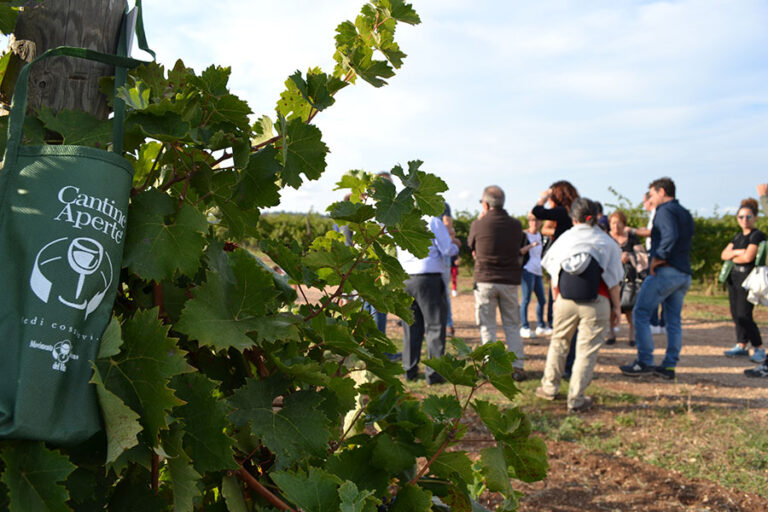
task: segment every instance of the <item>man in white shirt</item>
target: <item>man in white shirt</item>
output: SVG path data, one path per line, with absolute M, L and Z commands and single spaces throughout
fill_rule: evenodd
M 413 381 L 418 378 L 418 368 L 423 340 L 426 336 L 428 358 L 442 357 L 445 350 L 447 307 L 445 298 L 446 290 L 442 277 L 444 266 L 443 257 L 459 254 L 459 240 L 453 239 L 440 217 L 431 217 L 428 221 L 428 228 L 434 235 L 428 256 L 420 260 L 405 250 L 398 249 L 398 259 L 409 277 L 405 282 L 406 290 L 414 299 L 411 307 L 415 320 L 410 326 L 403 323 L 404 334 L 402 362 L 407 381 Z M 438 384 L 444 382 L 444 378 L 427 366 L 425 373 L 427 384 Z

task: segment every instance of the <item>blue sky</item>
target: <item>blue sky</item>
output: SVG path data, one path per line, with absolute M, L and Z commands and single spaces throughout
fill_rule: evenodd
M 702 216 L 733 209 L 743 197 L 755 196 L 755 184 L 768 181 L 768 3 L 763 0 L 595 1 L 515 0 L 413 0 L 423 24 L 399 28 L 397 39 L 408 57 L 399 73 L 381 90 L 362 82 L 339 93 L 336 104 L 315 119 L 331 151 L 323 178 L 284 194 L 281 209 L 292 211 L 320 211 L 343 194 L 333 191 L 335 182 L 350 168 L 377 172 L 414 159 L 424 160 L 424 169 L 442 176 L 450 188 L 445 197 L 455 210 L 475 210 L 484 185 L 497 184 L 506 191 L 508 211 L 522 215 L 535 203 L 540 191 L 558 179 L 570 179 L 584 196 L 612 203 L 609 185 L 638 202 L 651 179 L 668 174 L 676 181 L 680 202 Z M 160 0 L 145 3 L 145 22 L 150 43 L 161 62 L 170 66 L 178 57 L 198 71 L 211 64 L 232 66 L 231 89 L 248 102 L 257 116 L 274 114 L 274 106 L 287 75 L 316 65 L 331 72 L 334 29 L 339 22 L 357 16 L 362 0 L 284 0 L 280 2 L 241 0 L 172 2 Z

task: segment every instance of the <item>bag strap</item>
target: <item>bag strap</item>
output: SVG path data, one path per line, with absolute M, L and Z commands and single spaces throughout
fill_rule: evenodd
M 758 248 L 755 262 L 755 266 L 765 266 L 766 262 L 766 249 L 767 249 L 765 239 L 758 244 Z
M 122 56 L 103 53 L 88 49 L 73 47 L 62 46 L 48 50 L 24 66 L 19 74 L 13 96 L 9 115 L 6 157 L 6 162 L 11 162 L 15 160 L 20 146 L 27 103 L 27 93 L 29 73 L 32 65 L 42 59 L 53 56 L 68 56 L 95 61 L 114 66 L 118 69 L 123 68 L 135 67 L 146 62 Z M 121 105 L 115 104 L 116 115 L 115 124 L 115 132 L 118 136 L 113 145 L 113 150 L 118 146 L 122 152 L 122 144 L 123 122 L 117 122 L 118 110 L 123 110 L 120 119 L 124 118 L 124 103 L 120 101 Z

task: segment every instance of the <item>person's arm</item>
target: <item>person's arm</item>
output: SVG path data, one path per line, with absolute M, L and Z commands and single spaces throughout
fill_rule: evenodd
M 677 224 L 673 215 L 669 211 L 668 207 L 663 209 L 658 209 L 654 221 L 654 226 L 659 229 L 660 235 L 658 246 L 655 249 L 655 254 L 650 266 L 650 271 L 651 275 L 655 275 L 655 269 L 668 263 L 668 259 L 679 235 Z
M 458 254 L 459 248 L 453 241 L 448 230 L 439 218 L 433 217 L 430 221 L 429 226 L 434 235 L 435 244 L 441 256 L 453 256 Z
M 611 326 L 615 326 L 619 325 L 621 316 L 621 308 L 620 289 L 620 285 L 618 284 L 609 289 L 610 300 L 611 304 Z
M 553 237 L 555 233 L 557 225 L 555 221 L 548 220 L 543 223 L 541 230 L 541 234 L 546 236 Z
M 635 235 L 645 237 L 649 237 L 651 234 L 651 229 L 644 227 L 635 228 L 633 227 L 627 227 L 625 231 L 626 235 Z
M 724 261 L 731 260 L 733 263 L 742 265 L 752 263 L 755 259 L 757 255 L 758 245 L 750 243 L 747 248 L 739 249 L 733 249 L 733 243 L 731 243 L 721 252 L 721 259 Z
M 766 184 L 761 184 L 757 185 L 757 192 L 759 196 L 760 202 L 764 213 L 768 213 L 768 183 L 764 183 Z

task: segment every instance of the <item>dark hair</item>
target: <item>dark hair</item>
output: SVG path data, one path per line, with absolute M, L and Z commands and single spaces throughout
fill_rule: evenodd
M 588 224 L 593 226 L 597 223 L 598 211 L 595 202 L 589 199 L 581 197 L 577 197 L 572 203 L 570 209 L 570 217 L 575 222 Z
M 667 196 L 674 199 L 676 190 L 675 185 L 672 179 L 668 177 L 663 177 L 658 179 L 657 179 L 650 183 L 649 188 L 653 188 L 655 190 L 663 189 Z
M 742 200 L 739 209 L 745 208 L 751 210 L 754 216 L 757 217 L 758 213 L 758 201 L 753 198 L 749 198 Z
M 565 180 L 561 180 L 554 183 L 550 186 L 551 192 L 552 192 L 550 198 L 555 205 L 556 206 L 562 206 L 570 209 L 574 200 L 580 196 L 576 188 L 569 182 Z
M 628 221 L 626 215 L 620 210 L 615 210 L 615 211 L 611 213 L 609 217 L 609 221 L 615 217 L 616 218 L 625 226 L 627 225 Z

